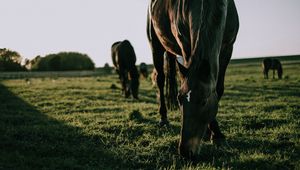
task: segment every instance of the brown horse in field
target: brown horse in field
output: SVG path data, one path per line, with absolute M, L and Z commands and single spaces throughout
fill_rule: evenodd
M 263 60 L 262 65 L 264 77 L 266 79 L 268 79 L 268 73 L 270 69 L 273 70 L 273 80 L 275 77 L 275 69 L 277 72 L 278 78 L 281 79 L 282 77 L 283 72 L 281 63 L 280 62 L 278 59 L 268 58 L 267 58 Z
M 145 64 L 147 63 L 142 62 L 140 65 L 140 72 L 143 77 L 147 79 L 149 74 L 147 65 Z
M 135 65 L 136 61 L 136 56 L 133 48 L 131 44 L 128 40 L 124 40 L 124 41 L 115 42 L 112 46 L 111 48 L 111 52 L 113 64 L 119 76 L 122 86 L 122 92 L 124 92 L 126 98 L 127 98 L 132 94 L 134 98 L 138 99 L 139 76 L 139 75 L 138 71 Z
M 148 12 L 147 33 L 152 51 L 154 66 L 157 72 L 157 84 L 159 89 L 160 103 L 159 111 L 161 116 L 161 125 L 168 124 L 167 111 L 164 96 L 164 85 L 165 77 L 163 68 L 164 64 L 163 54 L 166 50 L 172 61 L 177 61 L 181 76 L 181 85 L 178 96 L 178 101 L 182 116 L 181 136 L 179 146 L 179 152 L 182 156 L 192 159 L 199 153 L 202 140 L 208 129 L 211 134 L 211 139 L 214 141 L 224 140 L 225 136 L 221 132 L 216 117 L 218 109 L 218 103 L 224 91 L 224 79 L 226 69 L 231 57 L 239 26 L 238 14 L 233 0 L 151 0 Z M 176 60 L 176 55 L 180 60 Z M 175 62 L 171 62 L 173 66 Z

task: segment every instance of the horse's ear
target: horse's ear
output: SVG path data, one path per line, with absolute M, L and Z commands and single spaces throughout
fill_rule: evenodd
M 186 77 L 188 72 L 188 69 L 184 66 L 177 60 L 176 59 L 177 63 L 177 64 L 179 68 L 180 73 L 184 76 L 182 77 Z

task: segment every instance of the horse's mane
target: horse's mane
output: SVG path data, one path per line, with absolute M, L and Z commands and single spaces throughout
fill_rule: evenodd
M 188 75 L 187 77 L 192 79 L 196 78 L 205 81 L 209 81 L 213 77 L 218 75 L 218 68 L 216 68 L 219 61 L 219 56 L 221 49 L 222 40 L 218 37 L 224 36 L 225 26 L 225 22 L 223 28 L 221 27 L 219 22 L 222 21 L 224 16 L 220 14 L 226 10 L 227 3 L 220 5 L 216 6 L 209 3 L 214 3 L 211 1 L 206 1 L 203 5 L 201 10 L 202 16 L 198 19 L 200 23 L 201 27 L 192 35 L 197 35 L 194 40 L 190 40 L 195 43 L 191 45 L 191 57 L 189 57 L 187 62 L 189 67 Z M 216 29 L 219 25 L 222 29 Z M 217 33 L 216 30 L 220 30 Z M 208 51 L 207 49 L 213 49 Z

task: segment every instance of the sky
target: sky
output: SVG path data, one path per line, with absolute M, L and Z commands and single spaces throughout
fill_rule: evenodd
M 152 60 L 151 53 L 146 35 L 146 18 L 147 8 L 149 0 L 58 0 L 0 0 L 1 4 L 0 9 L 0 48 L 7 48 L 19 52 L 22 57 L 31 59 L 38 55 L 43 56 L 52 53 L 57 53 L 63 51 L 74 51 L 83 53 L 89 55 L 95 63 L 97 67 L 102 66 L 106 63 L 112 64 L 110 50 L 112 44 L 117 41 L 128 39 L 134 47 L 137 57 L 137 64 L 144 62 L 151 64 Z M 240 27 L 232 58 L 243 58 L 267 56 L 288 55 L 300 54 L 300 0 L 235 0 L 240 18 Z

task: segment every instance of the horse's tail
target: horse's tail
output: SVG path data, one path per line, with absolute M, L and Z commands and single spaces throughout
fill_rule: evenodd
M 131 80 L 131 89 L 133 96 L 133 97 L 137 99 L 138 97 L 139 80 L 139 73 L 137 68 L 134 64 L 131 69 L 130 67 L 129 73 Z
M 279 80 L 280 79 L 282 78 L 283 71 L 281 63 L 278 63 L 278 68 L 277 71 Z
M 166 83 L 166 93 L 167 107 L 172 110 L 174 110 L 178 108 L 177 96 L 178 90 L 176 76 L 176 60 L 175 62 L 176 57 L 175 56 L 171 54 L 166 52 L 165 58 L 166 64 L 166 68 L 165 66 L 166 72 L 166 78 L 167 76 Z

